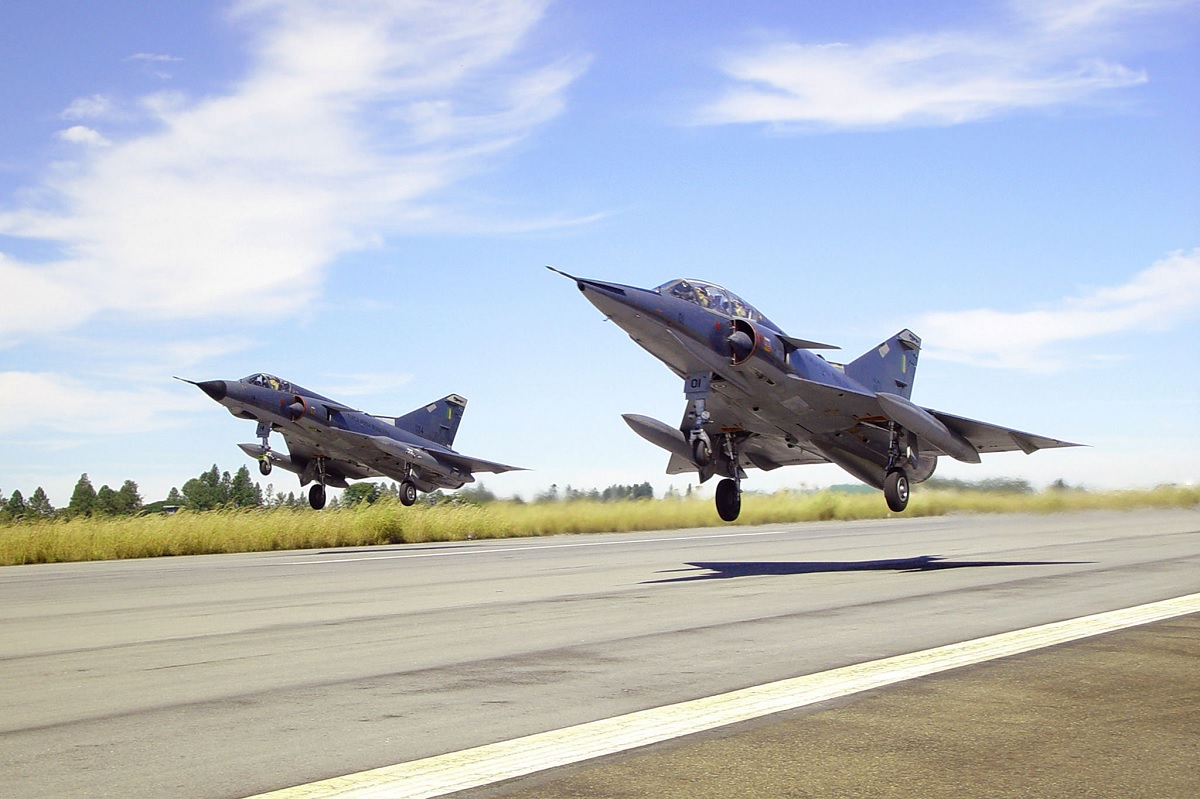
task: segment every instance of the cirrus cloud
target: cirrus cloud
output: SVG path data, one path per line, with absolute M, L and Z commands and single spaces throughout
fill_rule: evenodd
M 918 328 L 930 345 L 926 349 L 928 356 L 985 366 L 1050 372 L 1064 367 L 1064 360 L 1056 354 L 1056 347 L 1072 342 L 1128 332 L 1168 330 L 1200 311 L 1200 247 L 1189 252 L 1179 251 L 1169 254 L 1122 285 L 1096 288 L 1048 307 L 1024 311 L 1006 311 L 986 308 L 925 314 L 918 322 Z
M 10 289 L 0 294 L 0 346 L 30 335 L 68 330 L 105 313 L 145 319 L 179 319 L 211 316 L 267 318 L 297 311 L 318 294 L 327 269 L 338 256 L 378 241 L 381 236 L 437 221 L 436 194 L 486 167 L 564 109 L 566 91 L 587 66 L 584 58 L 533 62 L 521 49 L 545 10 L 540 0 L 488 0 L 440 5 L 400 0 L 370 0 L 335 6 L 316 0 L 246 0 L 235 5 L 229 19 L 251 32 L 252 67 L 232 91 L 194 99 L 178 92 L 150 94 L 137 103 L 145 133 L 124 137 L 79 125 L 58 133 L 62 140 L 91 145 L 73 160 L 54 165 L 26 205 L 0 209 L 0 234 L 51 243 L 61 255 L 39 263 L 0 254 L 0 279 Z M 109 100 L 97 95 L 74 101 L 63 115 L 69 119 L 99 118 L 110 110 Z
M 1149 79 L 1144 70 L 1124 66 L 1102 51 L 1118 39 L 1119 27 L 1134 17 L 1179 6 L 1179 0 L 1051 0 L 1047 2 L 1013 1 L 1007 6 L 1000 23 L 976 29 L 950 30 L 879 39 L 863 43 L 807 43 L 776 41 L 728 53 L 719 66 L 732 82 L 721 97 L 701 108 L 695 119 L 700 124 L 767 123 L 784 130 L 842 129 L 961 124 L 1010 113 L 1086 102 L 1107 91 L 1143 84 Z

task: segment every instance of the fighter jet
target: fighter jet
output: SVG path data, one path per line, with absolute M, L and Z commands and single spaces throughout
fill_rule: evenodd
M 911 483 L 921 483 L 934 473 L 939 455 L 978 464 L 982 453 L 1021 450 L 1028 454 L 1041 449 L 1078 445 L 916 406 L 910 398 L 922 340 L 906 328 L 848 364 L 833 363 L 813 351 L 838 348 L 789 336 L 754 307 L 723 287 L 700 280 L 676 279 L 651 290 L 578 277 L 547 267 L 573 281 L 589 301 L 682 379 L 687 408 L 678 427 L 638 414 L 622 415 L 631 428 L 644 438 L 671 453 L 666 473 L 698 472 L 701 483 L 716 475 L 723 476 L 715 492 L 717 512 L 724 521 L 735 521 L 741 509 L 741 483 L 750 467 L 769 470 L 792 464 L 834 463 L 861 481 L 883 491 L 889 509 L 903 512 L 908 504 Z
M 301 486 L 313 483 L 308 495 L 311 507 L 320 511 L 326 503 L 326 486 L 348 488 L 348 480 L 384 476 L 399 481 L 401 503 L 412 506 L 419 490 L 427 492 L 440 488 L 455 489 L 474 481 L 473 472 L 503 473 L 521 468 L 461 455 L 451 448 L 468 400 L 453 394 L 399 417 L 374 416 L 352 408 L 270 374 L 258 373 L 237 381 L 213 380 L 199 382 L 178 378 L 199 387 L 208 396 L 225 406 L 236 418 L 256 420 L 259 443 L 238 444 L 245 453 L 258 461 L 261 475 L 269 475 L 275 465 L 299 475 Z M 270 447 L 270 432 L 281 431 L 289 454 L 278 453 Z

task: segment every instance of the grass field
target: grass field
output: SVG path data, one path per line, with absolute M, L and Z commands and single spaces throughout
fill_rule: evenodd
M 618 502 L 577 501 L 528 504 L 504 501 L 478 506 L 465 504 L 404 507 L 391 501 L 321 512 L 290 508 L 197 512 L 131 517 L 86 518 L 0 524 L 0 565 L 7 565 L 294 549 L 344 547 L 593 532 L 618 532 L 715 526 L 721 524 L 709 499 L 661 499 Z M 1047 513 L 1105 509 L 1120 510 L 1153 507 L 1200 507 L 1200 487 L 1162 487 L 1152 490 L 1097 493 L 1077 491 L 1048 491 L 1033 495 L 967 491 L 915 491 L 905 516 L 937 516 L 954 513 Z M 781 492 L 769 495 L 745 494 L 739 525 L 892 517 L 878 493 L 852 494 L 826 491 L 813 493 Z

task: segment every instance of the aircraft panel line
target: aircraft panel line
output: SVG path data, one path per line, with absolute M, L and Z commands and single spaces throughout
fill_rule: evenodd
M 366 799 L 385 796 L 394 799 L 428 799 L 721 727 L 953 669 L 1200 611 L 1200 592 L 1161 601 L 1041 625 L 769 683 L 714 696 L 654 708 L 509 740 L 257 795 L 250 799 Z

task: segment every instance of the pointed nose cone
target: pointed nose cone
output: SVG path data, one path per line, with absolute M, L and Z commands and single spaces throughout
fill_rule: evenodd
M 582 294 L 599 310 L 606 315 L 617 320 L 626 315 L 646 311 L 652 299 L 659 296 L 652 291 L 636 287 L 588 279 L 577 279 L 577 285 Z
M 227 396 L 227 386 L 225 381 L 221 380 L 213 380 L 195 383 L 197 386 L 215 401 L 220 402 Z
M 645 292 L 645 290 L 619 284 L 574 276 L 553 267 L 547 266 L 548 269 L 576 283 L 577 288 L 595 305 L 601 310 L 607 312 L 607 308 L 612 306 L 614 301 L 622 305 L 629 305 L 626 299 L 631 292 Z

